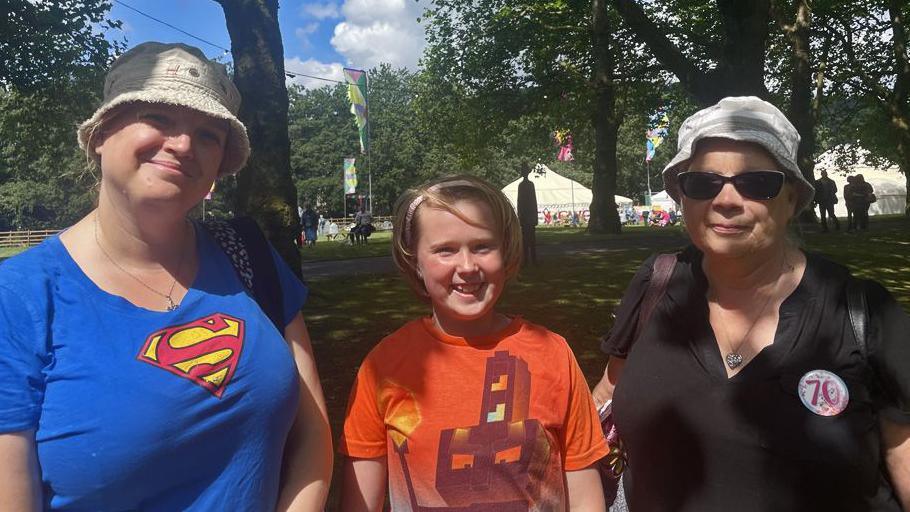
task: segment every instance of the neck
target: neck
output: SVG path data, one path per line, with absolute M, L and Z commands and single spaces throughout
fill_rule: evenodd
M 139 266 L 152 264 L 167 266 L 176 264 L 188 249 L 187 245 L 192 238 L 192 231 L 183 212 L 169 212 L 166 208 L 140 207 L 118 205 L 102 188 L 99 198 L 99 204 L 94 213 L 98 240 L 109 254 L 123 263 Z
M 489 313 L 480 318 L 468 321 L 448 318 L 439 315 L 434 311 L 433 318 L 436 326 L 446 334 L 452 336 L 466 338 L 478 337 L 490 335 L 495 333 L 507 325 L 509 321 L 507 317 L 491 310 Z
M 796 257 L 791 249 L 783 242 L 770 247 L 765 250 L 743 256 L 733 257 L 713 256 L 706 253 L 703 258 L 702 267 L 709 284 L 709 293 L 719 296 L 723 296 L 731 294 L 740 294 L 744 291 L 752 293 L 766 286 L 776 284 L 780 276 L 796 263 Z

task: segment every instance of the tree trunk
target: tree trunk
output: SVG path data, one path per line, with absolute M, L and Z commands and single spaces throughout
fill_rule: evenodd
M 677 77 L 684 88 L 700 106 L 710 106 L 726 96 L 754 95 L 765 98 L 769 95 L 764 83 L 765 48 L 767 41 L 770 16 L 770 0 L 718 0 L 717 4 L 721 14 L 723 42 L 720 60 L 712 71 L 705 71 L 684 54 L 680 49 L 667 35 L 668 31 L 651 20 L 636 0 L 612 0 L 615 7 L 624 20 L 645 43 L 662 65 Z
M 621 226 L 615 201 L 617 165 L 617 141 L 619 124 L 615 110 L 614 59 L 610 46 L 611 37 L 606 0 L 592 0 L 592 31 L 593 51 L 595 60 L 594 71 L 595 107 L 592 118 L 595 131 L 595 154 L 592 191 L 593 195 L 588 226 L 588 233 L 621 233 Z
M 810 183 L 814 183 L 815 123 L 817 110 L 813 109 L 812 91 L 814 87 L 811 63 L 810 32 L 811 12 L 806 0 L 794 0 L 795 16 L 792 23 L 780 18 L 781 27 L 790 43 L 792 66 L 790 90 L 790 106 L 787 115 L 800 135 L 801 139 L 797 154 L 797 162 L 803 175 Z M 807 209 L 802 212 L 800 221 L 813 224 L 817 221 L 814 209 Z
M 286 89 L 283 50 L 277 15 L 278 0 L 215 0 L 222 6 L 231 40 L 234 65 L 234 81 L 242 96 L 239 118 L 247 126 L 252 148 L 251 157 L 247 165 L 237 176 L 237 213 L 251 216 L 256 219 L 277 251 L 296 273 L 300 274 L 300 255 L 294 243 L 300 232 L 296 194 L 290 173 L 290 146 L 288 132 L 288 94 Z
M 900 169 L 905 175 L 907 184 L 905 214 L 910 216 L 910 60 L 908 60 L 908 43 L 906 19 L 903 10 L 906 0 L 889 0 L 888 5 L 893 38 L 893 45 L 895 69 L 895 83 L 889 106 L 891 117 L 891 123 L 897 132 L 899 163 Z
M 770 17 L 770 0 L 719 0 L 717 4 L 721 15 L 723 37 L 722 57 L 714 72 L 710 73 L 708 83 L 700 95 L 699 100 L 703 105 L 711 105 L 726 96 L 740 96 L 749 95 L 767 98 L 768 92 L 764 83 L 764 69 Z

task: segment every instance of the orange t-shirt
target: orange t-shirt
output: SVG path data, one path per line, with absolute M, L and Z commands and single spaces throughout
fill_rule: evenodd
M 515 317 L 505 330 L 488 337 L 467 339 L 449 336 L 437 329 L 431 317 L 413 320 L 380 342 L 364 360 L 352 389 L 339 450 L 352 458 L 388 457 L 391 509 L 399 511 L 446 507 L 470 507 L 474 510 L 566 510 L 565 471 L 583 469 L 606 455 L 608 451 L 586 381 L 566 340 L 544 328 Z

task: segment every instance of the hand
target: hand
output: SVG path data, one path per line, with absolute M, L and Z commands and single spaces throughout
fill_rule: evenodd
M 592 395 L 595 405 L 598 410 L 609 400 L 612 398 L 613 386 L 609 381 L 606 371 L 601 379 L 592 390 Z

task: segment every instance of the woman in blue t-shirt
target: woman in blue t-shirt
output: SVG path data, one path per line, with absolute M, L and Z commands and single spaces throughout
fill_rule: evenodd
M 273 250 L 262 251 L 275 266 L 284 310 L 269 317 L 257 305 L 221 247 L 203 227 L 186 219 L 189 211 L 203 199 L 217 177 L 237 173 L 251 152 L 245 128 L 236 117 L 241 100 L 223 65 L 207 60 L 199 49 L 180 44 L 143 43 L 117 58 L 106 78 L 103 105 L 78 128 L 79 143 L 101 174 L 97 208 L 70 228 L 0 266 L 0 454 L 0 510 L 227 510 L 322 509 L 331 473 L 331 441 L 323 397 L 304 320 L 300 312 L 308 291 Z

